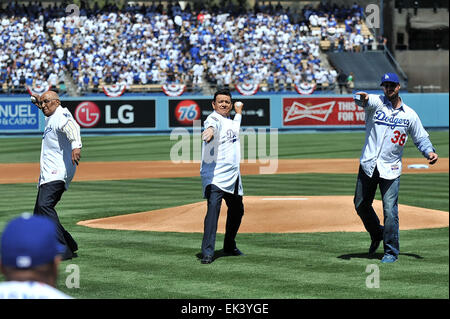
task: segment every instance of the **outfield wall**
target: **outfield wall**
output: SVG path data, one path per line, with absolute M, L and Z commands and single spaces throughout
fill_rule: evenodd
M 100 96 L 81 98 L 61 98 L 62 104 L 70 110 L 82 128 L 82 133 L 91 134 L 140 133 L 147 134 L 170 133 L 173 129 L 183 127 L 192 131 L 194 123 L 201 123 L 212 111 L 211 98 L 200 95 L 185 95 L 178 97 L 144 95 L 140 96 L 126 96 L 115 98 Z M 275 128 L 281 131 L 364 130 L 364 111 L 354 103 L 351 95 L 277 95 L 258 94 L 251 96 L 244 96 L 234 93 L 233 98 L 244 102 L 243 127 L 262 128 Z M 4 98 L 0 100 L 0 135 L 36 135 L 43 131 L 45 124 L 45 117 L 26 97 Z M 411 106 L 418 114 L 426 129 L 449 129 L 449 93 L 403 93 L 401 95 L 407 105 Z

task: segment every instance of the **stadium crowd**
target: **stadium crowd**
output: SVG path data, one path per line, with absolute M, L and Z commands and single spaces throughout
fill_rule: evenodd
M 356 5 L 350 8 L 320 5 L 316 8 L 306 6 L 299 15 L 281 6 L 264 5 L 248 10 L 238 7 L 212 7 L 207 10 L 188 6 L 182 10 L 178 4 L 172 5 L 127 6 L 120 10 L 114 5 L 108 5 L 102 8 L 81 6 L 79 18 L 68 15 L 64 5 L 44 8 L 38 3 L 19 6 L 11 2 L 0 11 L 0 43 L 3 49 L 0 55 L 0 87 L 13 92 L 28 86 L 37 86 L 46 81 L 54 87 L 64 83 L 64 71 L 69 75 L 82 92 L 107 84 L 126 83 L 128 87 L 139 85 L 177 83 L 198 89 L 204 85 L 231 86 L 237 83 L 259 84 L 267 90 L 276 91 L 292 90 L 294 85 L 302 82 L 315 83 L 321 88 L 333 88 L 336 84 L 338 73 L 321 60 L 320 42 L 326 39 L 336 45 L 331 48 L 338 51 L 366 49 L 372 40 L 361 35 L 362 9 Z
M 0 19 L 0 44 L 1 48 L 0 55 L 0 87 L 3 88 L 6 84 L 6 89 L 15 92 L 23 91 L 26 86 L 39 86 L 46 82 L 54 86 L 58 85 L 62 79 L 64 70 L 57 62 L 57 57 L 51 44 L 47 39 L 43 27 L 43 21 L 38 19 L 31 20 L 25 16 L 13 16 L 8 18 L 4 16 Z

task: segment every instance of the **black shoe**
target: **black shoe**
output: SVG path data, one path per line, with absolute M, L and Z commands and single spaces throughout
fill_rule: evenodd
M 224 248 L 224 254 L 228 255 L 237 256 L 242 256 L 245 254 L 243 253 L 237 248 L 236 248 L 231 251 L 225 250 Z
M 69 249 L 61 256 L 61 260 L 63 261 L 68 260 L 79 257 L 77 253 L 72 253 Z
M 370 255 L 374 255 L 380 244 L 382 240 L 372 240 L 369 250 L 368 254 Z
M 211 264 L 213 260 L 213 257 L 209 255 L 207 255 L 203 257 L 201 261 L 202 264 Z
M 69 233 L 65 230 L 63 230 L 63 234 L 64 238 L 66 241 L 67 245 L 73 253 L 74 252 L 78 250 L 78 247 L 77 243 L 73 238 L 70 233 Z
M 72 260 L 70 259 L 74 258 L 74 255 L 72 254 L 66 254 L 62 255 L 61 261 Z M 77 257 L 76 255 L 75 257 Z

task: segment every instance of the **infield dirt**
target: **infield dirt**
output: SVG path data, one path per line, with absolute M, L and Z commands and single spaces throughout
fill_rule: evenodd
M 157 178 L 191 177 L 199 176 L 200 163 L 174 163 L 170 161 L 128 161 L 124 162 L 80 162 L 74 181 L 111 180 Z M 272 173 L 277 174 L 312 173 L 328 173 L 357 174 L 358 170 L 359 159 L 280 159 L 275 162 L 273 160 L 272 165 L 276 164 L 276 170 Z M 17 163 L 13 164 L 0 164 L 0 184 L 25 183 L 32 183 L 38 181 L 39 173 L 39 163 Z M 414 169 L 408 168 L 408 165 L 415 164 L 425 164 L 428 162 L 423 158 L 407 158 L 403 160 L 403 174 L 438 173 L 449 173 L 449 158 L 440 158 L 435 165 L 431 165 L 426 169 Z M 256 163 L 251 163 L 245 162 L 241 163 L 241 171 L 242 175 L 257 175 L 261 173 L 261 170 L 268 169 L 269 165 L 268 163 L 263 164 L 257 161 Z
M 244 203 L 245 211 L 239 233 L 281 233 L 304 232 L 364 231 L 363 224 L 353 208 L 353 196 L 244 196 Z M 77 224 L 95 228 L 129 230 L 173 232 L 203 232 L 203 221 L 206 211 L 206 201 L 196 203 L 146 212 L 123 215 L 78 222 Z M 399 205 L 400 230 L 427 228 L 448 227 L 449 223 L 449 216 L 447 212 L 404 205 Z M 222 204 L 218 228 L 218 232 L 224 233 L 227 210 L 226 205 Z M 374 207 L 381 221 L 383 222 L 381 201 L 375 200 Z

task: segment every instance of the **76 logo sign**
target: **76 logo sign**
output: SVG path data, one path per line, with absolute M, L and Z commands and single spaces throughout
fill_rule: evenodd
M 175 116 L 177 121 L 182 124 L 187 125 L 192 125 L 194 120 L 196 120 L 200 119 L 201 115 L 201 110 L 199 106 L 195 101 L 189 100 L 184 100 L 179 103 L 175 109 Z
M 403 135 L 400 131 L 396 130 L 395 132 L 394 130 L 394 136 L 395 137 L 391 138 L 391 142 L 395 144 L 397 143 L 401 146 L 403 146 L 405 144 L 407 135 L 404 132 Z

